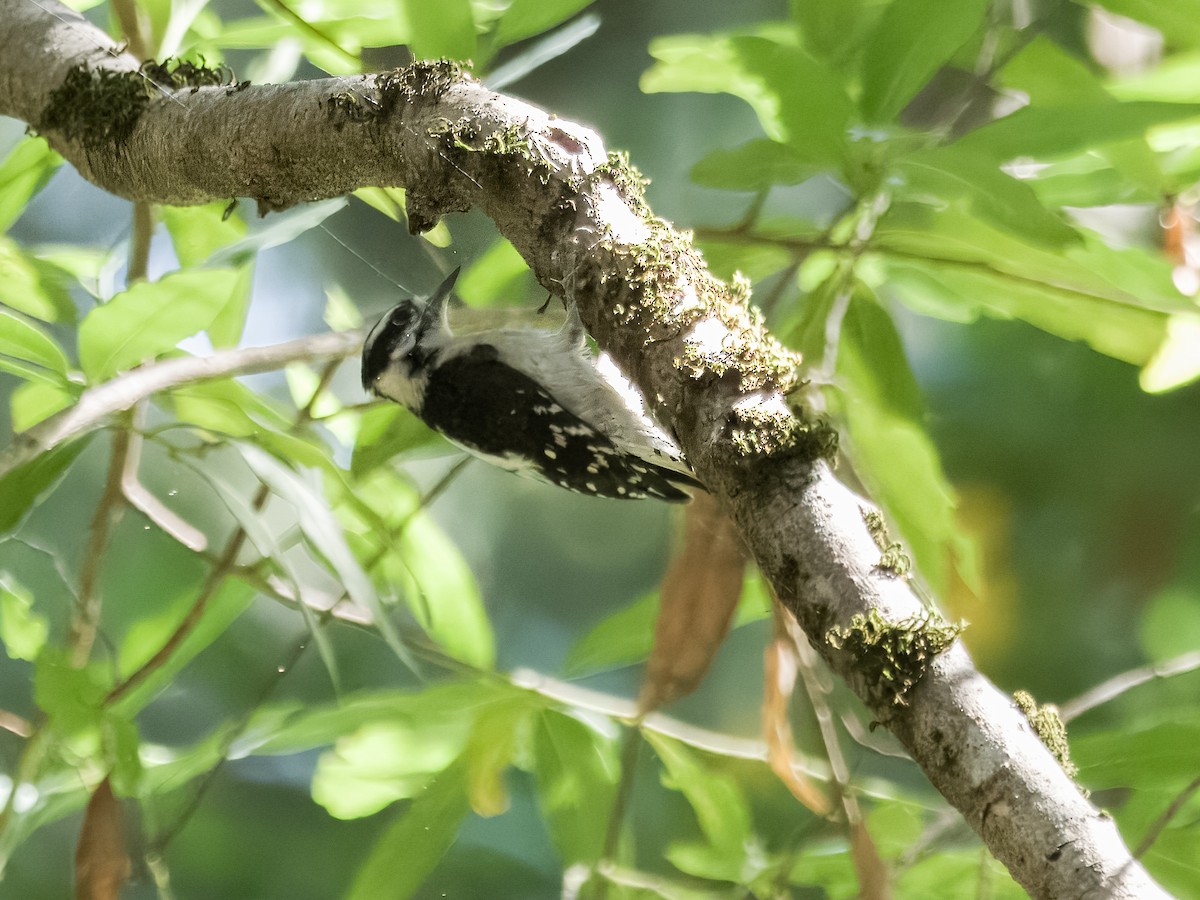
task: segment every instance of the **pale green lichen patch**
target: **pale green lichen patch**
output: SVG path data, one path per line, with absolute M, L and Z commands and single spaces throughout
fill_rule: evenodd
M 1029 691 L 1019 690 L 1013 693 L 1014 703 L 1024 714 L 1037 735 L 1055 757 L 1068 775 L 1074 777 L 1078 770 L 1070 758 L 1067 731 L 1056 707 L 1051 704 L 1039 705 Z
M 934 611 L 925 611 L 898 622 L 888 622 L 877 610 L 873 609 L 865 616 L 858 614 L 853 617 L 848 627 L 835 626 L 826 633 L 826 642 L 835 649 L 848 651 L 854 659 L 855 666 L 867 681 L 873 694 L 888 704 L 894 706 L 908 706 L 907 695 L 919 681 L 934 658 L 946 650 L 963 630 L 964 625 L 948 623 Z
M 731 441 L 739 454 L 744 457 L 773 456 L 785 453 L 804 462 L 814 462 L 819 459 L 831 459 L 837 454 L 838 432 L 825 420 L 819 417 L 809 418 L 793 410 L 775 409 L 761 404 L 733 410 L 729 432 Z
M 911 571 L 912 564 L 910 558 L 904 551 L 901 543 L 892 540 L 882 515 L 878 510 L 862 507 L 860 511 L 869 532 L 881 552 L 881 557 L 875 568 L 900 578 L 906 577 Z

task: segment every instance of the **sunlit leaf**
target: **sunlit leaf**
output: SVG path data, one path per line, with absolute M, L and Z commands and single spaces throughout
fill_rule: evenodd
M 646 731 L 644 737 L 654 749 L 665 769 L 663 780 L 665 786 L 680 791 L 691 806 L 706 841 L 703 845 L 693 843 L 675 844 L 668 851 L 668 856 L 675 865 L 690 874 L 701 877 L 735 881 L 743 880 L 752 837 L 752 823 L 748 804 L 739 786 L 731 777 L 704 766 L 692 750 L 682 743 L 657 733 Z
M 1127 103 L 1084 103 L 1061 107 L 1028 106 L 968 133 L 955 143 L 959 147 L 988 155 L 1001 162 L 1024 156 L 1039 159 L 1060 156 L 1088 148 L 1107 145 L 1129 138 L 1142 137 L 1151 127 L 1200 117 L 1200 104 L 1175 104 L 1132 101 Z
M 411 451 L 446 447 L 445 440 L 411 412 L 397 404 L 385 404 L 371 409 L 363 414 L 351 461 L 351 472 L 357 477 L 362 477 L 378 466 L 385 464 L 398 455 Z
M 411 896 L 432 871 L 453 842 L 460 822 L 468 810 L 465 765 L 456 765 L 444 772 L 396 818 L 374 845 L 359 869 L 345 900 L 402 900 Z
M 405 592 L 411 610 L 430 636 L 452 656 L 480 668 L 490 668 L 495 663 L 495 641 L 479 589 L 474 577 L 457 547 L 429 517 L 417 513 L 408 521 L 395 549 L 404 566 L 409 579 Z
M 548 710 L 539 716 L 534 729 L 534 751 L 539 805 L 552 837 L 565 865 L 596 862 L 602 852 L 607 820 L 619 775 L 615 742 L 571 716 Z
M 80 392 L 76 385 L 63 382 L 45 381 L 29 381 L 14 389 L 10 400 L 13 432 L 23 432 L 76 402 Z
M 456 283 L 456 293 L 470 305 L 484 307 L 508 305 L 526 302 L 536 285 L 527 263 L 506 239 L 498 238 L 483 254 L 467 266 Z
M 892 320 L 877 303 L 860 289 L 853 297 L 842 324 L 837 358 L 839 391 L 834 395 L 837 411 L 846 423 L 848 446 L 856 471 L 869 488 L 871 496 L 882 505 L 926 578 L 939 591 L 946 586 L 950 560 L 969 555 L 965 537 L 955 518 L 955 494 L 942 468 L 939 454 L 924 425 L 924 405 Z
M 246 234 L 246 223 L 236 211 L 228 216 L 229 201 L 220 201 L 200 206 L 181 207 L 161 206 L 159 212 L 171 237 L 177 257 L 183 267 L 192 267 L 203 263 L 217 250 L 230 245 L 244 238 Z
M 74 322 L 75 308 L 66 287 L 66 274 L 60 267 L 29 255 L 14 242 L 0 234 L 0 303 L 29 316 L 48 322 Z
M 95 664 L 80 667 L 73 664 L 65 648 L 50 646 L 43 648 L 36 661 L 34 671 L 34 696 L 38 706 L 47 716 L 58 734 L 66 736 L 98 728 L 104 715 L 102 702 L 108 683 L 108 673 Z
M 1170 36 L 1172 44 L 1200 45 L 1200 0 L 1174 0 L 1168 3 L 1161 3 L 1154 0 L 1099 0 L 1098 5 L 1120 16 L 1124 16 L 1146 24 Z
M 172 349 L 182 340 L 206 328 L 232 298 L 239 276 L 235 270 L 225 269 L 184 270 L 167 275 L 158 282 L 139 282 L 89 313 L 79 326 L 79 357 L 84 371 L 92 382 L 102 381 L 121 371 Z
M 446 715 L 373 722 L 338 740 L 333 750 L 321 755 L 312 782 L 312 798 L 336 818 L 349 819 L 372 815 L 397 800 L 416 797 L 463 752 L 470 732 L 470 717 L 449 709 Z
M 7 231 L 24 210 L 27 203 L 46 183 L 62 162 L 62 158 L 52 150 L 43 138 L 31 136 L 19 142 L 0 164 L 0 232 Z
M 6 572 L 0 572 L 0 639 L 9 658 L 35 661 L 45 643 L 49 633 L 49 624 L 45 617 L 33 610 L 33 596 Z
M 0 308 L 0 353 L 19 359 L 34 363 L 65 378 L 69 364 L 66 354 L 50 336 L 39 327 Z
M 1195 381 L 1200 375 L 1200 315 L 1174 315 L 1168 320 L 1165 339 L 1143 368 L 1139 380 L 1143 389 L 1150 393 L 1159 393 L 1172 390 Z
M 978 30 L 990 5 L 988 0 L 963 0 L 950 4 L 932 0 L 892 0 L 867 38 L 861 56 L 862 93 L 858 105 L 868 120 L 882 122 L 891 121 L 965 42 Z
M 755 111 L 768 138 L 788 144 L 799 157 L 812 164 L 834 166 L 842 160 L 852 106 L 838 78 L 801 49 L 757 36 L 714 37 L 687 35 L 653 40 L 649 50 L 658 62 L 642 76 L 641 87 L 646 92 L 690 91 L 733 94 L 748 102 Z
M 961 202 L 975 215 L 1032 243 L 1051 248 L 1080 240 L 1079 235 L 1071 226 L 1044 206 L 1030 186 L 1002 172 L 994 160 L 952 146 L 908 153 L 896 165 L 896 196 L 937 206 Z
M 658 615 L 659 603 L 657 592 L 650 592 L 604 619 L 581 637 L 572 647 L 564 664 L 564 674 L 569 677 L 643 661 L 648 657 L 652 646 L 654 622 Z

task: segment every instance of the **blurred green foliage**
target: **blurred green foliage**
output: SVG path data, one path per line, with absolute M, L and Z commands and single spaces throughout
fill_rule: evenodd
M 357 72 L 436 55 L 474 58 L 476 72 L 568 118 L 587 120 L 651 176 L 650 204 L 694 232 L 717 274 L 746 273 L 775 332 L 805 354 L 808 401 L 830 411 L 844 434 L 844 471 L 879 500 L 926 584 L 950 612 L 974 623 L 963 637 L 999 684 L 1063 704 L 1080 781 L 1113 816 L 1154 875 L 1179 897 L 1200 897 L 1199 741 L 1200 556 L 1197 385 L 1200 367 L 1193 205 L 1200 176 L 1200 28 L 1193 3 L 868 0 L 668 4 L 567 0 L 260 3 L 140 1 L 145 41 L 155 52 L 229 64 L 254 82 Z M 363 405 L 353 368 L 333 363 L 294 364 L 285 375 L 188 383 L 0 477 L 0 761 L 0 898 L 64 897 L 88 792 L 108 774 L 127 815 L 132 897 L 562 897 L 589 879 L 613 897 L 856 897 L 859 887 L 847 831 L 801 808 L 772 776 L 755 735 L 767 601 L 752 576 L 737 624 L 705 686 L 633 737 L 641 756 L 622 754 L 621 725 L 647 652 L 671 525 L 665 509 L 578 499 L 469 467 L 460 478 L 449 446 L 397 406 Z M 159 211 L 148 282 L 125 283 L 127 206 L 85 186 L 40 139 L 9 125 L 0 185 L 0 365 L 12 433 L 25 431 L 138 363 L 370 322 L 400 290 L 421 293 L 460 254 L 462 297 L 477 306 L 542 302 L 523 261 L 476 216 L 459 217 L 422 240 L 404 237 L 404 192 L 372 188 L 255 222 L 220 205 Z M 1023 896 L 842 687 L 830 694 L 865 823 L 899 897 Z M 830 771 L 810 707 L 795 701 L 800 766 L 819 780 Z M 1128 678 L 1101 703 L 1067 701 L 1110 676 L 1151 662 L 1168 677 Z M 113 455 L 133 469 L 144 492 L 114 497 Z M 621 828 L 609 827 L 624 768 L 633 788 Z M 1130 63 L 1111 63 L 1113 46 L 1146 48 Z

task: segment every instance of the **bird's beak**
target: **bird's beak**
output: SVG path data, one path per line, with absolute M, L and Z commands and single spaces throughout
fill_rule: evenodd
M 437 288 L 427 301 L 417 329 L 417 334 L 422 334 L 433 325 L 437 318 L 442 315 L 460 271 L 462 267 L 456 267 Z

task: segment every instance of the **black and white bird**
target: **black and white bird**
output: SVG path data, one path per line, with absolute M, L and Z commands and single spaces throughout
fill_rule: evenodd
M 479 314 L 457 318 L 452 329 L 447 302 L 458 274 L 456 268 L 428 300 L 407 299 L 396 306 L 377 323 L 366 339 L 362 361 L 363 389 L 404 405 L 438 432 L 471 453 L 508 470 L 585 494 L 624 499 L 656 498 L 677 503 L 690 499 L 688 491 L 701 488 L 677 447 L 648 416 L 642 398 L 604 354 L 594 358 L 588 351 L 585 330 L 572 308 L 563 327 L 554 331 L 531 322 L 488 325 Z

